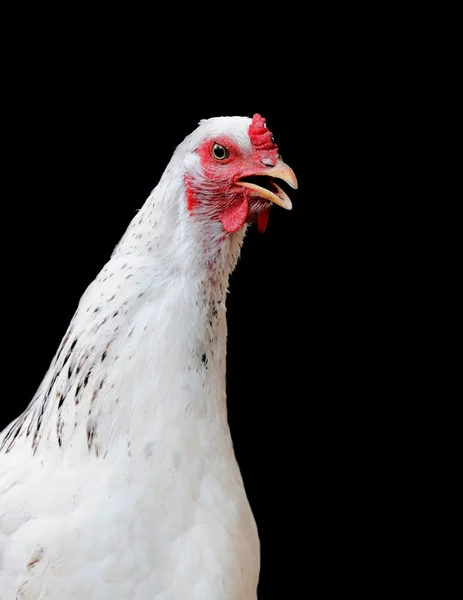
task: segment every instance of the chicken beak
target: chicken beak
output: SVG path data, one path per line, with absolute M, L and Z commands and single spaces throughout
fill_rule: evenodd
M 252 173 L 253 181 L 248 181 L 244 178 L 235 182 L 239 185 L 250 189 L 257 195 L 290 211 L 292 207 L 291 200 L 283 190 L 275 183 L 274 179 L 279 179 L 285 182 L 293 189 L 297 189 L 298 185 L 296 175 L 290 167 L 279 158 L 275 166 L 266 168 Z M 270 189 L 259 185 L 254 181 L 263 175 L 267 178 L 271 178 Z

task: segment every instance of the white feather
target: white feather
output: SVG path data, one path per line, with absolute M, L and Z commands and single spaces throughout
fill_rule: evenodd
M 204 138 L 225 133 L 249 152 L 248 117 L 227 117 L 206 120 L 178 146 L 159 183 L 133 220 L 104 268 L 83 295 L 67 333 L 35 397 L 25 413 L 0 435 L 0 599 L 144 600 L 255 600 L 259 569 L 259 539 L 234 453 L 227 420 L 225 383 L 227 326 L 225 302 L 229 276 L 237 261 L 246 228 L 224 238 L 221 223 L 188 216 L 184 185 L 184 173 L 202 174 L 195 150 Z

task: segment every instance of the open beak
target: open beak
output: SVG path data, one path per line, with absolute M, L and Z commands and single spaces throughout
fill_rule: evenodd
M 292 169 L 285 163 L 279 159 L 274 167 L 266 167 L 247 176 L 240 178 L 235 184 L 248 188 L 254 192 L 254 194 L 282 207 L 290 211 L 292 207 L 291 201 L 285 192 L 275 183 L 275 179 L 280 179 L 296 190 L 298 186 L 296 177 Z

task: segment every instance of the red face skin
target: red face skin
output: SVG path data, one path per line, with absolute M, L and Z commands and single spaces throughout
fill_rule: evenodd
M 236 232 L 246 223 L 257 222 L 259 231 L 264 232 L 267 225 L 271 203 L 261 197 L 251 189 L 240 186 L 236 183 L 241 177 L 248 177 L 258 173 L 264 174 L 266 166 L 275 165 L 279 157 L 277 145 L 273 141 L 272 134 L 265 126 L 265 122 L 259 115 L 255 115 L 249 129 L 249 134 L 252 144 L 252 153 L 246 154 L 230 139 L 222 136 L 204 141 L 198 150 L 205 179 L 200 182 L 193 180 L 186 180 L 188 210 L 193 214 L 201 212 L 207 214 L 209 218 L 220 220 L 226 233 Z M 227 149 L 229 155 L 221 161 L 213 156 L 212 149 L 216 143 Z

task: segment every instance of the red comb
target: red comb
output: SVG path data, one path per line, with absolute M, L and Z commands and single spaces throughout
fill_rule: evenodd
M 252 144 L 257 148 L 265 150 L 269 150 L 278 149 L 273 139 L 273 135 L 266 126 L 266 120 L 258 114 L 254 114 L 248 131 Z

